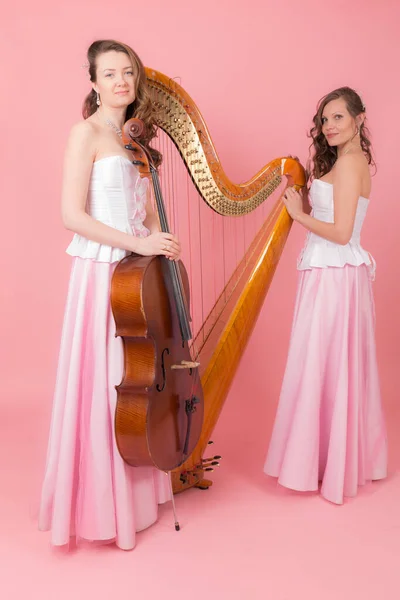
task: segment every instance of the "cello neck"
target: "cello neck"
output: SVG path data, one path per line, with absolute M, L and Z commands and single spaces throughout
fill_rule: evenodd
M 162 195 L 160 183 L 158 173 L 156 169 L 153 165 L 150 165 L 150 170 L 152 178 L 153 185 L 155 196 L 158 212 L 160 222 L 161 230 L 166 233 L 170 233 L 165 207 Z
M 179 266 L 176 261 L 166 260 L 170 277 L 172 282 L 173 292 L 177 310 L 182 340 L 183 342 L 191 340 L 193 336 L 190 325 L 190 318 Z M 170 233 L 165 207 L 163 199 L 157 169 L 150 163 L 150 169 L 158 212 L 160 222 L 161 230 L 166 233 Z

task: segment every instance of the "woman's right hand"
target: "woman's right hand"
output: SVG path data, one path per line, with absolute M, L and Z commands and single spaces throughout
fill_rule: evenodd
M 172 233 L 156 232 L 144 238 L 135 238 L 135 248 L 134 252 L 141 255 L 146 256 L 164 255 L 170 260 L 179 260 L 181 252 L 181 247 L 179 241 Z

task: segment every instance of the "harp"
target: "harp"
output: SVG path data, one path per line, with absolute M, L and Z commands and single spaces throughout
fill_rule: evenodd
M 305 185 L 305 173 L 300 163 L 292 157 L 278 158 L 270 162 L 245 184 L 234 184 L 226 175 L 218 158 L 206 125 L 195 103 L 178 83 L 159 72 L 146 67 L 146 74 L 153 103 L 156 109 L 159 136 L 155 145 L 163 154 L 164 161 L 161 170 L 161 178 L 171 226 L 182 242 L 184 260 L 190 276 L 192 327 L 194 334 L 192 350 L 194 360 L 200 362 L 200 373 L 204 394 L 204 422 L 200 439 L 189 459 L 172 473 L 173 491 L 177 493 L 194 486 L 206 489 L 212 482 L 204 477 L 219 457 L 203 458 L 230 387 L 236 370 L 256 322 L 289 233 L 292 222 L 280 198 L 285 188 L 285 175 L 287 184 L 299 188 Z M 205 265 L 202 260 L 203 255 L 209 258 Z

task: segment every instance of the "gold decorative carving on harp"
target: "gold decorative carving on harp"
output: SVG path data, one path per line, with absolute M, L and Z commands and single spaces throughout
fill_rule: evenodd
M 200 440 L 190 458 L 172 474 L 174 492 L 179 492 L 193 486 L 207 487 L 212 483 L 204 478 L 204 470 L 212 470 L 219 457 L 203 458 L 240 360 L 252 332 L 282 252 L 292 222 L 279 196 L 267 214 L 263 207 L 286 175 L 288 185 L 305 186 L 304 170 L 298 161 L 290 157 L 274 159 L 245 184 L 234 184 L 226 175 L 218 158 L 206 125 L 195 103 L 179 84 L 159 72 L 147 68 L 146 73 L 153 101 L 157 111 L 158 126 L 166 135 L 161 134 L 157 145 L 165 157 L 161 171 L 164 194 L 170 214 L 170 225 L 183 243 L 183 258 L 191 279 L 191 307 L 194 325 L 193 359 L 199 362 L 205 405 L 204 423 Z M 197 254 L 192 248 L 188 250 L 190 242 L 215 256 L 215 260 L 208 261 L 206 268 L 197 265 Z M 229 263 L 219 267 L 220 251 L 224 245 L 228 248 Z M 175 176 L 173 170 L 180 164 L 186 180 Z M 182 215 L 194 205 L 195 221 L 190 215 L 182 220 Z M 191 197 L 187 208 L 181 201 L 186 192 Z M 207 223 L 202 232 L 201 219 L 203 215 Z M 239 252 L 241 256 L 232 262 L 232 255 Z M 208 296 L 203 296 L 203 290 L 208 284 Z M 246 244 L 250 231 L 254 239 Z M 179 193 L 180 201 L 171 202 Z M 255 215 L 253 222 L 249 222 L 250 214 Z M 193 202 L 193 192 L 199 198 Z M 259 212 L 263 210 L 263 222 Z

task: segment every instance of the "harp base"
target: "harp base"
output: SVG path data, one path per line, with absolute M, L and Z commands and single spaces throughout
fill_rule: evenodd
M 194 468 L 194 469 L 181 472 L 177 471 L 179 470 L 171 472 L 172 477 L 172 481 L 173 493 L 176 494 L 184 491 L 190 488 L 208 489 L 213 483 L 212 481 L 207 479 L 203 478 L 204 470 L 200 467 Z M 210 468 L 209 470 L 214 470 Z

